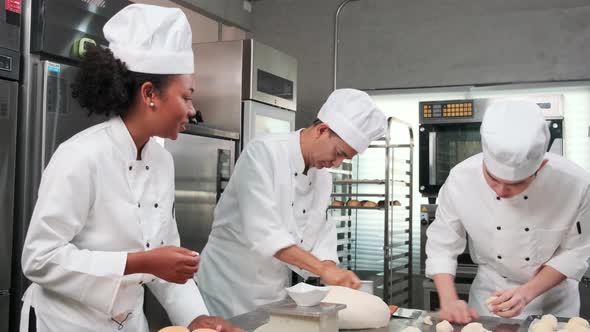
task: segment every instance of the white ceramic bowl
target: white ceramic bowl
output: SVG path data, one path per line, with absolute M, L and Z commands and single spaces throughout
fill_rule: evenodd
M 292 287 L 286 288 L 288 294 L 295 302 L 299 306 L 314 306 L 319 304 L 327 295 L 330 290 L 328 287 L 320 287 L 314 286 L 301 282 Z

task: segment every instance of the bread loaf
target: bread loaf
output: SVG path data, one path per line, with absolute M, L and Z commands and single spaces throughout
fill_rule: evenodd
M 372 201 L 367 200 L 363 200 L 361 203 L 362 207 L 377 207 L 377 203 L 376 203 Z
M 348 201 L 346 205 L 349 206 L 353 207 L 357 207 L 361 206 L 361 202 L 357 200 L 352 200 L 352 199 Z
M 333 200 L 331 204 L 331 206 L 344 206 L 344 202 L 339 200 Z

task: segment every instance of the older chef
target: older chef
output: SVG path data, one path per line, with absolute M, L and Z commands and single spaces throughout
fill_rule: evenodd
M 195 112 L 191 102 L 193 65 L 192 40 L 189 23 L 181 10 L 142 5 L 129 5 L 104 25 L 105 38 L 110 41 L 109 48 L 89 47 L 73 89 L 73 96 L 92 113 L 111 115 L 110 120 L 83 131 L 59 146 L 44 172 L 22 255 L 23 272 L 33 282 L 25 293 L 20 332 L 78 331 L 122 331 L 145 332 L 149 331 L 143 311 L 144 284 L 154 293 L 174 323 L 192 328 L 207 327 L 225 331 L 235 331 L 231 325 L 219 318 L 209 316 L 198 289 L 192 278 L 198 267 L 199 258 L 195 252 L 181 248 L 174 213 L 174 170 L 172 156 L 151 137 L 156 136 L 175 139 Z
M 327 218 L 326 210 L 329 204 L 332 187 L 331 175 L 325 168 L 339 166 L 344 159 L 349 159 L 366 149 L 371 141 L 383 136 L 387 119 L 366 93 L 352 89 L 341 89 L 333 92 L 322 107 L 314 124 L 307 128 L 286 134 L 271 135 L 255 139 L 247 145 L 237 163 L 232 177 L 215 210 L 215 222 L 207 244 L 202 254 L 201 265 L 197 278 L 206 303 L 211 312 L 224 317 L 229 317 L 253 310 L 258 306 L 284 298 L 286 294 L 284 288 L 289 286 L 289 270 L 294 271 L 304 277 L 316 274 L 327 284 L 358 288 L 361 282 L 353 272 L 337 268 L 336 237 L 335 224 Z
M 549 142 L 549 131 L 540 109 L 536 104 L 524 101 L 503 101 L 492 105 L 487 109 L 481 128 L 483 153 L 474 156 L 454 167 L 440 192 L 436 219 L 428 229 L 426 275 L 433 278 L 438 291 L 441 305 L 441 318 L 462 323 L 490 313 L 507 318 L 547 313 L 566 317 L 579 315 L 580 302 L 578 284 L 588 266 L 587 261 L 590 251 L 590 176 L 588 172 L 560 156 L 546 152 Z M 478 265 L 478 272 L 470 290 L 469 305 L 458 299 L 453 280 L 457 265 L 456 258 L 465 248 L 468 235 L 470 255 Z M 485 301 L 495 297 L 488 306 Z

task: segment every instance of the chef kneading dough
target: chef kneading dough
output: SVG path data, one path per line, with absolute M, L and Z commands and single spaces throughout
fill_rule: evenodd
M 338 312 L 338 324 L 340 329 L 366 329 L 383 327 L 388 325 L 390 318 L 390 312 L 387 304 L 378 297 L 361 291 L 339 286 L 329 286 L 330 291 L 326 297 L 322 302 L 341 304 L 346 304 L 346 308 Z
M 437 324 L 436 327 L 436 332 L 453 332 L 453 327 L 448 321 L 444 320 L 443 321 Z

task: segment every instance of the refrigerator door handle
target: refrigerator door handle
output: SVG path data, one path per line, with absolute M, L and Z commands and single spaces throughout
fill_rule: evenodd
M 218 202 L 229 180 L 231 172 L 231 150 L 225 149 L 218 149 L 217 152 L 216 178 L 216 202 Z

